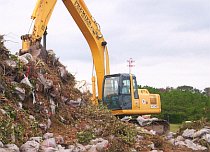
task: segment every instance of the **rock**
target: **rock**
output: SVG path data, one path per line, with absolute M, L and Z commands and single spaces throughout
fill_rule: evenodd
M 132 149 L 131 147 L 130 152 L 137 152 L 137 150 L 133 148 Z
M 58 70 L 60 74 L 61 78 L 65 79 L 67 75 L 68 72 L 65 67 L 58 67 Z
M 173 144 L 176 146 L 186 146 L 185 142 L 183 141 L 178 141 Z
M 29 115 L 29 119 L 33 121 L 35 121 L 35 117 L 31 115 Z
M 104 140 L 101 142 L 96 144 L 96 147 L 97 151 L 101 152 L 102 151 L 108 147 L 108 142 L 109 144 L 108 140 Z
M 122 118 L 121 121 L 123 121 L 127 122 L 131 120 L 133 118 L 130 116 L 126 116 Z
M 50 99 L 50 103 L 51 113 L 53 116 L 55 114 L 55 110 L 56 106 L 54 101 L 51 97 Z
M 40 145 L 38 142 L 34 141 L 28 141 L 20 147 L 20 151 L 23 152 L 38 152 Z
M 7 113 L 4 109 L 0 109 L 0 112 L 4 115 L 8 114 Z
M 206 140 L 209 144 L 210 142 L 210 134 L 207 134 L 203 136 L 202 139 Z
M 167 141 L 173 145 L 175 145 L 175 139 L 171 139 Z
M 24 109 L 22 107 L 22 103 L 20 102 L 18 102 L 18 109 L 20 110 Z
M 98 143 L 102 142 L 103 141 L 105 140 L 102 138 L 97 138 L 95 139 L 94 139 L 90 141 L 90 144 L 95 145 Z
M 71 101 L 67 101 L 66 104 L 72 106 L 76 107 L 81 105 L 81 101 L 79 100 L 75 101 L 73 100 L 69 100 Z
M 155 147 L 154 143 L 152 143 L 149 145 L 147 146 L 150 147 L 152 150 L 156 148 Z
M 47 129 L 47 125 L 45 124 L 40 123 L 38 126 L 42 129 L 46 131 Z
M 49 147 L 56 148 L 56 143 L 55 138 L 48 138 L 50 139 L 45 139 L 41 144 L 42 149 L 45 149 Z
M 181 136 L 177 136 L 176 141 L 184 141 L 185 139 Z
M 156 131 L 152 130 L 149 131 L 152 135 L 156 135 Z
M 0 152 L 11 152 L 13 151 L 9 151 L 9 150 L 4 148 L 0 148 Z
M 39 152 L 57 152 L 59 151 L 55 148 L 51 147 L 47 147 L 47 148 L 40 149 L 42 150 Z
M 82 145 L 80 144 L 76 144 L 75 148 L 74 148 L 73 152 L 86 152 L 86 148 Z
M 210 133 L 210 129 L 202 128 L 204 129 L 202 129 L 198 131 L 193 134 L 193 138 L 199 138 L 203 136 L 205 134 Z
M 48 79 L 45 79 L 43 75 L 39 73 L 38 75 L 38 79 L 40 82 L 41 83 L 44 85 L 44 89 L 49 89 L 53 87 L 53 81 Z
M 75 146 L 73 145 L 68 145 L 68 149 L 72 151 L 74 150 Z
M 19 148 L 14 144 L 7 144 L 6 146 L 5 144 L 5 149 L 6 147 L 8 151 L 15 152 L 19 152 Z
M 30 53 L 26 53 L 20 56 L 23 57 L 29 61 L 33 61 L 33 58 L 31 54 Z
M 173 132 L 170 132 L 166 135 L 166 139 L 169 140 L 173 138 L 174 134 Z
M 161 150 L 151 150 L 153 151 L 149 151 L 152 152 L 164 152 Z
M 141 116 L 140 115 L 137 119 L 137 120 L 140 125 L 141 126 L 145 126 L 151 124 L 154 120 L 158 120 L 158 118 L 145 118 Z
M 12 60 L 6 60 L 4 61 L 6 65 L 12 68 L 16 68 L 17 66 L 17 65 L 16 61 Z
M 25 89 L 19 87 L 15 87 L 15 93 L 17 93 L 17 94 L 21 100 L 22 102 L 25 98 Z
M 86 145 L 85 148 L 87 151 L 94 145 Z
M 18 58 L 23 65 L 25 65 L 29 63 L 29 62 L 25 57 L 19 56 L 18 57 Z
M 41 143 L 42 139 L 42 137 L 32 137 L 28 140 L 33 141 L 35 141 L 39 143 Z
M 2 142 L 0 140 L 0 148 L 3 148 L 4 146 Z
M 193 143 L 191 140 L 187 139 L 185 141 L 186 144 L 185 145 L 189 148 L 195 150 L 206 150 L 207 148 L 202 146 L 198 144 Z
M 43 135 L 43 139 L 46 139 L 53 138 L 54 134 L 52 133 L 46 133 Z
M 64 138 L 60 135 L 56 137 L 55 136 L 56 143 L 59 144 L 64 144 Z
M 193 136 L 195 132 L 195 130 L 193 129 L 188 129 L 184 130 L 184 131 L 182 135 L 183 137 L 188 138 L 193 138 Z
M 49 129 L 50 128 L 52 123 L 50 119 L 51 118 L 48 118 L 47 123 L 47 128 Z
M 87 151 L 90 152 L 98 152 L 96 148 L 96 145 L 94 145 Z
M 33 86 L 30 82 L 28 78 L 28 76 L 27 78 L 24 74 L 24 78 L 20 81 L 22 82 L 19 82 L 27 85 L 31 88 L 33 88 Z

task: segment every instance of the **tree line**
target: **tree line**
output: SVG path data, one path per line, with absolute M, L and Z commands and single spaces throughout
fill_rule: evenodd
M 155 116 L 163 119 L 167 120 L 171 123 L 181 123 L 184 121 L 189 121 L 198 120 L 204 118 L 208 118 L 206 119 L 210 120 L 210 105 L 209 88 L 204 89 L 203 91 L 192 87 L 190 86 L 180 86 L 176 88 L 169 87 L 165 88 L 156 88 L 148 86 L 139 86 L 139 88 L 142 88 L 147 89 L 151 93 L 155 93 L 160 94 L 161 100 L 161 104 L 162 110 L 161 114 Z

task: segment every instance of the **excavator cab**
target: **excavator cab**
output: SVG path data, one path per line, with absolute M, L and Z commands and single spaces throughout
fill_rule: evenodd
M 110 110 L 127 110 L 132 109 L 132 98 L 134 95 L 134 98 L 138 99 L 138 87 L 136 81 L 136 77 L 132 75 L 126 74 L 115 74 L 113 75 L 107 75 L 104 77 L 103 97 L 102 99 L 105 104 L 107 105 Z M 132 81 L 131 79 L 132 77 Z M 131 89 L 132 88 L 134 89 Z
M 161 112 L 160 97 L 158 94 L 150 94 L 148 90 L 144 89 L 138 89 L 137 81 L 135 76 L 131 74 L 115 74 L 111 75 L 106 75 L 104 78 L 102 99 L 103 103 L 107 105 L 108 109 L 110 109 L 114 115 L 134 115 L 153 114 L 157 114 Z

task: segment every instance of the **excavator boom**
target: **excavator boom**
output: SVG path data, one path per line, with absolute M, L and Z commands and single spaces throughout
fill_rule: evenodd
M 63 0 L 63 2 L 71 15 L 86 39 L 91 51 L 94 64 L 97 78 L 98 95 L 98 99 L 101 100 L 102 98 L 102 89 L 103 79 L 105 74 L 110 74 L 109 58 L 108 53 L 107 46 L 106 48 L 107 43 L 104 39 L 104 38 L 100 30 L 100 26 L 99 25 L 92 16 L 88 9 L 83 0 Z M 28 50 L 34 45 L 36 45 L 36 42 L 40 42 L 41 39 L 46 29 L 54 8 L 57 1 L 58 0 L 38 0 L 33 12 L 31 19 L 35 20 L 35 21 L 33 30 L 31 35 L 23 35 L 22 38 L 23 43 L 21 52 L 23 53 L 26 52 L 30 52 Z M 95 100 L 96 102 L 96 99 L 92 99 Z M 95 92 L 92 93 L 95 94 Z

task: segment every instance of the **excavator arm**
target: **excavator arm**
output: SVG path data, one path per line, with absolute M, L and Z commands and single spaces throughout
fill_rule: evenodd
M 83 34 L 90 48 L 96 73 L 97 78 L 98 96 L 99 100 L 103 99 L 102 98 L 102 88 L 104 76 L 106 74 L 110 74 L 109 59 L 107 47 L 107 42 L 105 41 L 103 36 L 100 30 L 99 24 L 95 21 L 88 9 L 83 0 L 63 0 L 63 2 L 76 23 Z M 57 0 L 38 0 L 33 12 L 31 19 L 35 20 L 34 27 L 32 33 L 33 34 L 28 34 L 24 35 L 21 37 L 22 41 L 22 48 L 21 53 L 30 52 L 30 49 L 32 49 L 37 45 L 37 50 L 40 46 L 40 42 L 43 35 L 45 31 L 51 16 L 54 8 L 56 4 Z M 95 99 L 96 98 L 95 91 L 94 84 L 93 85 L 93 95 Z M 92 81 L 94 82 L 95 78 L 93 76 Z M 97 100 L 93 99 L 95 101 Z
M 92 16 L 88 9 L 83 0 L 63 0 L 63 2 L 71 15 L 80 29 L 87 41 L 91 50 L 97 78 L 98 92 L 98 97 L 100 101 L 102 98 L 102 88 L 104 76 L 106 74 L 110 74 L 108 52 L 106 46 L 107 42 L 104 39 L 99 26 Z

